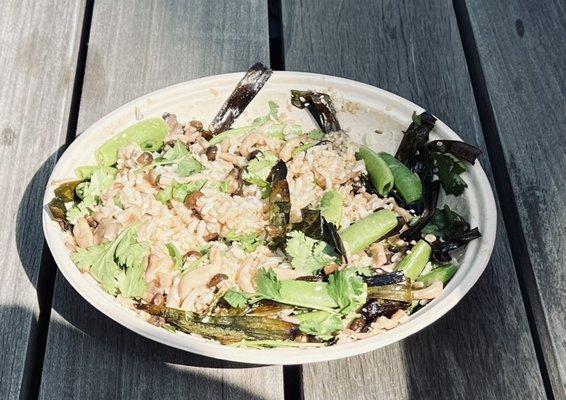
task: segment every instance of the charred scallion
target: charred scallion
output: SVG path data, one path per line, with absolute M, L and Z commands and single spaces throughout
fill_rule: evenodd
M 301 109 L 306 107 L 316 121 L 321 130 L 325 133 L 335 132 L 341 130 L 340 125 L 336 117 L 336 112 L 329 95 L 324 93 L 309 91 L 291 90 L 291 104 Z
M 250 68 L 239 82 L 230 96 L 223 105 L 211 123 L 209 129 L 211 135 L 213 136 L 227 130 L 231 127 L 235 120 L 244 110 L 266 83 L 273 71 L 261 63 L 256 63 Z

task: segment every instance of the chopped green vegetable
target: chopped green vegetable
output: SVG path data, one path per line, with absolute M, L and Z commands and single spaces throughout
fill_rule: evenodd
M 411 250 L 411 252 L 400 261 L 396 268 L 397 271 L 402 271 L 405 275 L 407 277 L 413 280 L 417 279 L 430 259 L 432 248 L 426 241 L 420 240 Z
M 182 270 L 182 274 L 186 274 L 197 269 L 201 267 L 205 264 L 208 259 L 208 254 L 204 254 L 201 256 L 193 261 L 188 263 L 184 263 L 181 269 Z
M 120 196 L 121 195 L 117 194 L 113 197 L 114 205 L 117 207 L 121 209 L 124 209 L 123 203 L 121 201 Z
M 114 177 L 105 170 L 100 169 L 95 171 L 94 171 L 89 182 L 84 182 L 76 187 L 76 191 L 80 192 L 80 196 L 83 200 L 67 212 L 67 219 L 70 223 L 75 224 L 78 218 L 88 215 L 92 212 L 92 208 L 98 203 L 100 194 L 102 194 L 112 185 Z
M 118 170 L 114 167 L 106 166 L 94 165 L 96 166 L 83 166 L 76 168 L 75 173 L 78 178 L 85 180 L 89 180 L 92 176 L 95 171 L 101 170 L 110 175 L 114 177 L 117 175 Z
M 374 187 L 381 196 L 387 196 L 392 189 L 394 184 L 394 177 L 387 163 L 376 153 L 367 146 L 361 146 L 357 154 L 360 158 L 364 160 L 365 166 Z
M 300 321 L 299 330 L 304 333 L 313 335 L 325 340 L 331 339 L 335 333 L 339 331 L 343 328 L 340 316 L 336 314 L 323 311 L 316 311 L 312 312 L 304 313 L 293 316 Z
M 182 261 L 182 256 L 178 249 L 173 243 L 170 242 L 165 244 L 168 251 L 168 253 L 172 258 L 174 262 L 174 265 L 175 269 L 181 270 L 182 269 L 183 259 Z
M 340 312 L 344 314 L 355 312 L 366 302 L 367 294 L 367 287 L 360 276 L 358 276 L 352 269 L 344 269 L 329 276 L 328 294 L 337 302 L 340 308 Z
M 417 281 L 421 282 L 428 286 L 434 282 L 439 281 L 445 284 L 454 276 L 458 269 L 455 265 L 451 264 L 447 264 L 445 265 L 436 267 L 432 271 L 427 274 L 420 276 Z
M 403 199 L 407 203 L 412 203 L 422 199 L 423 191 L 422 183 L 419 177 L 415 174 L 406 166 L 394 157 L 387 153 L 381 152 L 378 156 L 386 163 L 394 177 L 394 185 Z
M 358 221 L 346 228 L 340 231 L 339 234 L 349 255 L 353 255 L 363 250 L 371 244 L 384 236 L 396 227 L 398 223 L 396 214 L 389 210 L 385 209 L 373 213 Z
M 87 270 L 109 293 L 114 295 L 119 292 L 126 297 L 140 298 L 145 293 L 146 285 L 144 274 L 143 259 L 149 254 L 149 246 L 145 243 L 137 243 L 137 225 L 133 225 L 120 233 L 116 239 L 111 242 L 93 246 L 86 249 L 80 249 L 72 255 L 73 260 L 81 270 Z
M 313 275 L 329 264 L 337 260 L 337 256 L 333 250 L 326 242 L 308 237 L 302 232 L 298 231 L 293 231 L 288 234 L 288 238 L 286 244 L 286 252 L 291 258 L 291 264 L 293 268 L 307 275 Z
M 306 151 L 311 148 L 317 145 L 317 143 L 313 142 L 309 142 L 311 143 L 305 143 L 296 147 L 292 150 L 292 155 L 294 156 L 302 152 Z
M 280 281 L 272 270 L 261 269 L 255 274 L 256 292 L 263 298 L 286 304 L 326 311 L 335 312 L 331 309 L 338 307 L 337 303 L 328 293 L 327 288 L 328 284 L 324 282 L 312 282 L 293 280 L 288 280 Z
M 173 199 L 182 202 L 185 200 L 186 196 L 199 190 L 203 187 L 207 180 L 198 180 L 200 181 L 185 183 L 179 183 L 175 182 L 171 185 L 162 190 L 156 195 L 156 199 L 164 204 L 166 204 L 169 200 Z
M 261 188 L 269 187 L 267 180 L 272 168 L 278 163 L 278 158 L 270 152 L 261 152 L 260 154 L 250 161 L 246 169 L 242 174 L 242 179 L 251 184 L 255 184 Z
M 152 163 L 144 168 L 149 169 L 161 165 L 176 165 L 177 167 L 176 173 L 180 176 L 186 177 L 203 170 L 204 166 L 191 155 L 184 143 L 179 140 L 177 140 L 174 146 L 166 151 L 164 155 L 156 160 Z
M 432 152 L 431 156 L 436 163 L 436 173 L 438 176 L 444 190 L 448 194 L 459 196 L 464 192 L 467 186 L 466 182 L 461 178 L 460 174 L 466 171 L 466 168 L 462 162 L 455 157 L 447 153 L 436 153 Z
M 321 215 L 329 222 L 339 227 L 342 219 L 343 211 L 343 197 L 341 193 L 337 191 L 327 191 L 322 197 L 320 201 L 320 207 Z
M 230 182 L 228 181 L 219 181 L 221 182 L 216 182 L 214 185 L 215 188 L 222 192 L 227 193 L 229 192 L 230 188 Z
M 254 232 L 242 234 L 238 234 L 234 231 L 230 231 L 226 236 L 226 240 L 229 242 L 236 242 L 240 244 L 243 250 L 249 253 L 254 252 L 259 246 L 263 244 L 263 240 L 258 233 L 254 233 Z
M 307 135 L 310 139 L 320 141 L 318 140 L 322 140 L 324 136 L 325 135 L 323 131 L 319 129 L 313 129 L 313 130 L 307 133 Z
M 223 299 L 233 308 L 244 308 L 247 304 L 247 297 L 244 293 L 237 289 L 230 288 L 224 295 Z
M 163 141 L 168 132 L 168 128 L 165 122 L 160 118 L 154 118 L 141 121 L 125 129 L 104 143 L 95 153 L 98 164 L 105 166 L 111 166 L 115 164 L 118 158 L 118 149 L 119 149 L 131 143 L 137 143 L 145 150 L 154 151 L 158 150 L 163 145 Z

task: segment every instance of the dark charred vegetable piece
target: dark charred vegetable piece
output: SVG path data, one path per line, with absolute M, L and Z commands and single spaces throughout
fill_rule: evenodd
M 209 128 L 210 134 L 213 136 L 229 129 L 235 120 L 244 110 L 266 83 L 273 71 L 269 68 L 260 63 L 256 63 L 249 69 L 214 118 Z
M 256 316 L 274 316 L 284 310 L 289 309 L 294 307 L 287 305 L 270 300 L 262 300 L 252 305 L 252 309 L 249 313 L 249 315 Z
M 255 316 L 206 316 L 202 317 L 192 313 L 177 309 L 170 308 L 163 306 L 144 304 L 138 304 L 137 308 L 145 311 L 152 315 L 162 316 L 169 323 L 176 326 L 182 331 L 188 333 L 194 333 L 217 340 L 224 344 L 238 342 L 244 340 L 293 340 L 299 333 L 297 325 L 277 319 Z
M 51 213 L 53 218 L 57 221 L 64 221 L 66 218 L 66 213 L 67 211 L 64 202 L 59 198 L 55 197 L 48 203 L 48 207 Z
M 383 300 L 389 300 L 405 302 L 410 302 L 413 300 L 412 295 L 412 288 L 410 280 L 403 281 L 405 282 L 386 285 L 378 286 L 368 286 L 367 293 L 368 298 L 377 298 Z
M 437 209 L 430 221 L 422 230 L 423 235 L 429 233 L 445 240 L 460 232 L 466 232 L 470 230 L 470 225 L 462 216 L 451 210 L 449 206 L 445 204 L 443 209 Z
M 458 158 L 466 161 L 472 164 L 474 164 L 477 158 L 482 152 L 476 147 L 470 144 L 461 141 L 445 140 L 437 140 L 430 142 L 427 146 L 429 151 L 439 153 L 449 153 Z
M 399 271 L 389 272 L 390 273 L 381 274 L 363 278 L 368 286 L 379 286 L 395 284 L 404 282 L 406 280 L 405 275 Z
M 423 206 L 424 210 L 416 223 L 400 234 L 400 238 L 406 241 L 419 240 L 421 236 L 421 232 L 428 224 L 435 214 L 436 210 L 436 205 L 438 200 L 440 189 L 440 182 L 437 180 L 433 182 L 429 181 L 425 181 L 423 187 L 424 196 L 423 201 Z
M 296 280 L 301 281 L 314 282 L 318 282 L 322 281 L 324 277 L 320 275 L 308 275 L 304 276 L 301 276 L 295 279 Z
M 80 180 L 74 180 L 63 183 L 54 190 L 55 196 L 64 202 L 73 202 L 76 198 L 75 190 L 78 185 L 84 181 Z
M 269 197 L 270 217 L 270 224 L 273 225 L 280 226 L 289 224 L 291 207 L 289 187 L 286 179 L 287 173 L 287 165 L 280 159 L 270 172 L 271 180 L 271 192 Z
M 307 109 L 316 121 L 320 128 L 325 134 L 341 130 L 340 125 L 336 117 L 336 112 L 329 95 L 329 94 L 310 91 L 291 90 L 291 104 L 301 109 L 306 107 Z
M 366 328 L 370 324 L 378 318 L 378 317 L 383 316 L 389 317 L 397 311 L 401 309 L 406 309 L 409 307 L 410 303 L 396 301 L 376 299 L 371 297 L 361 309 L 361 313 L 365 318 L 367 322 Z
M 471 241 L 482 236 L 478 228 L 474 228 L 474 229 L 466 231 L 460 232 L 451 237 L 443 242 L 435 241 L 433 248 L 432 255 L 432 260 L 438 263 L 443 264 L 451 261 L 452 257 L 451 258 L 450 252 L 456 249 L 465 245 Z
M 306 208 L 301 209 L 302 219 L 301 221 L 292 225 L 289 230 L 297 230 L 302 232 L 307 236 L 327 243 L 343 258 L 344 262 L 347 262 L 346 251 L 341 238 L 338 233 L 337 227 L 333 224 L 327 221 L 322 215 L 320 210 L 314 210 Z
M 417 152 L 418 148 L 428 142 L 430 132 L 434 127 L 436 120 L 434 116 L 427 111 L 425 111 L 419 115 L 413 114 L 413 121 L 405 132 L 396 154 L 395 157 L 409 168 L 412 169 L 414 165 L 415 161 L 414 157 Z

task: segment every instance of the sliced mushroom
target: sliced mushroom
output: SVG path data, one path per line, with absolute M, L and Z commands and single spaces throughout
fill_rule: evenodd
M 281 149 L 279 153 L 279 157 L 282 161 L 286 162 L 288 161 L 292 158 L 293 154 L 292 155 L 293 150 L 297 147 L 302 143 L 304 139 L 302 137 L 298 137 L 290 140 L 285 143 L 285 144 Z
M 99 244 L 110 241 L 114 240 L 119 233 L 122 228 L 121 224 L 115 220 L 110 218 L 103 218 L 98 224 L 94 231 L 94 243 Z
M 94 238 L 92 230 L 87 221 L 84 217 L 80 217 L 77 221 L 73 228 L 73 235 L 78 246 L 82 248 L 88 248 L 94 244 Z
M 266 141 L 264 136 L 256 132 L 254 132 L 247 135 L 242 141 L 239 147 L 239 151 L 242 156 L 247 157 L 253 149 L 254 145 L 265 145 Z

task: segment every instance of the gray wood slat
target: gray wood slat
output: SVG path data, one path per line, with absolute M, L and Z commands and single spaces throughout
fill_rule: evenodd
M 493 1 L 466 1 L 472 30 L 475 38 L 496 127 L 502 147 L 520 218 L 515 225 L 522 224 L 528 254 L 524 263 L 527 290 L 532 304 L 535 323 L 540 334 L 541 344 L 555 398 L 566 398 L 566 297 L 564 293 L 566 278 L 566 212 L 564 205 L 566 198 L 566 157 L 564 141 L 565 135 L 563 120 L 566 110 L 566 3 L 558 1 L 531 2 L 524 0 Z M 531 266 L 526 259 L 529 255 Z
M 0 210 L 0 259 L 2 263 L 0 270 L 0 392 L 2 399 L 15 399 L 25 395 L 35 357 L 33 350 L 38 340 L 37 323 L 39 308 L 36 292 L 42 255 L 43 234 L 41 227 L 41 212 L 43 192 L 50 172 L 55 162 L 57 150 L 65 142 L 84 8 L 81 2 L 66 3 L 55 1 L 25 1 L 5 0 L 0 3 L 0 177 L 3 204 Z
M 107 0 L 95 2 L 89 45 L 85 78 L 80 108 L 79 131 L 128 100 L 164 86 L 207 75 L 245 70 L 255 61 L 269 62 L 267 3 L 261 0 L 240 2 L 222 1 L 158 1 L 144 2 Z M 41 389 L 41 399 L 75 398 L 180 399 L 283 399 L 282 367 L 249 367 L 201 357 L 154 343 L 123 328 L 88 305 L 62 277 L 57 276 Z
M 453 310 L 432 326 L 398 343 L 368 354 L 344 360 L 303 366 L 303 387 L 305 400 L 334 398 L 365 399 L 470 399 L 544 398 L 544 389 L 504 228 L 501 219 L 498 224 L 498 237 L 491 261 L 480 281 Z M 325 2 L 321 1 L 283 2 L 285 61 L 286 69 L 310 71 L 346 77 L 375 85 L 399 94 L 427 108 L 454 129 L 466 140 L 476 144 L 485 151 L 480 162 L 490 176 L 490 169 L 452 5 L 449 1 L 421 3 L 394 0 L 381 2 L 359 1 Z

